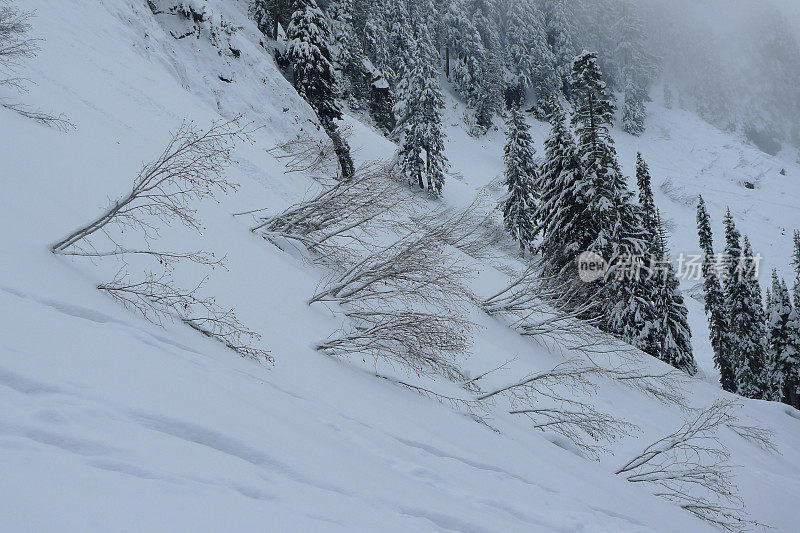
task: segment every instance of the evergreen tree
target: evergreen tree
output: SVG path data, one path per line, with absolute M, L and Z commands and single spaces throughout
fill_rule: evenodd
M 299 94 L 309 103 L 316 113 L 322 126 L 333 142 L 335 151 L 340 164 L 342 179 L 349 179 L 353 176 L 354 168 L 348 145 L 339 133 L 334 120 L 341 118 L 341 110 L 336 98 L 336 74 L 331 61 L 331 53 L 329 47 L 331 40 L 331 33 L 326 18 L 314 0 L 295 0 L 295 9 L 288 27 L 287 35 L 289 39 L 288 56 L 294 70 L 294 85 Z
M 638 136 L 644 132 L 646 115 L 645 103 L 649 101 L 648 87 L 656 71 L 655 60 L 644 50 L 644 33 L 641 21 L 637 15 L 636 7 L 631 3 L 627 1 L 622 3 L 619 19 L 614 30 L 618 42 L 614 51 L 614 62 L 619 71 L 619 76 L 624 92 L 623 117 L 622 116 L 623 128 L 627 133 Z
M 592 183 L 586 179 L 572 134 L 566 126 L 564 112 L 555 101 L 551 118 L 552 130 L 545 143 L 545 156 L 540 172 L 540 198 L 534 218 L 537 224 L 536 233 L 542 236 L 538 249 L 552 274 L 565 274 L 570 268 L 574 269 L 577 256 L 588 248 L 591 243 L 590 230 L 594 225 L 589 208 Z M 568 272 L 573 279 L 577 277 L 577 270 Z
M 783 401 L 790 404 L 797 401 L 797 389 L 800 384 L 800 331 L 798 327 L 798 319 L 796 311 L 793 307 L 786 283 L 778 278 L 777 271 L 773 270 L 771 295 L 767 303 L 767 327 L 768 359 L 764 369 L 765 399 L 776 401 Z
M 752 271 L 752 251 L 746 238 L 744 250 L 740 243 L 740 234 L 736 228 L 729 209 L 724 220 L 726 232 L 726 256 L 727 268 L 725 286 L 725 305 L 728 315 L 728 338 L 726 343 L 730 348 L 733 358 L 735 376 L 738 394 L 750 398 L 762 398 L 764 389 L 763 382 L 763 370 L 765 359 L 765 324 L 760 289 Z
M 256 22 L 257 26 L 261 33 L 275 40 L 278 38 L 278 30 L 280 25 L 287 26 L 294 11 L 294 7 L 293 0 L 251 0 L 248 11 L 250 18 Z
M 502 30 L 506 75 L 505 86 L 506 106 L 518 106 L 524 100 L 526 89 L 535 89 L 539 107 L 555 96 L 560 87 L 560 82 L 555 69 L 555 59 L 547 39 L 543 13 L 532 4 L 533 0 L 501 0 L 500 7 L 504 13 Z
M 465 98 L 471 108 L 475 110 L 476 129 L 475 134 L 485 132 L 491 127 L 493 114 L 500 109 L 503 60 L 499 37 L 500 33 L 494 0 L 454 0 L 446 17 L 446 37 L 449 62 L 452 66 L 452 77 L 455 87 Z M 449 57 L 451 50 L 455 57 Z
M 793 234 L 793 239 L 794 249 L 792 263 L 795 269 L 796 275 L 796 280 L 800 280 L 800 231 L 795 230 Z
M 270 12 L 269 5 L 271 0 L 251 0 L 248 10 L 248 14 L 251 20 L 255 22 L 257 27 L 262 34 L 269 37 L 274 38 L 273 31 L 273 17 Z
M 372 73 L 365 68 L 366 56 L 361 42 L 358 38 L 354 26 L 354 0 L 333 0 L 328 6 L 326 12 L 331 22 L 331 30 L 333 41 L 337 44 L 334 56 L 338 69 L 344 74 L 345 83 L 345 93 L 349 96 L 350 108 L 359 109 L 365 107 L 370 97 L 370 87 L 372 79 Z
M 625 206 L 629 203 L 630 195 L 616 159 L 616 153 L 609 132 L 614 112 L 614 106 L 606 90 L 597 62 L 596 54 L 584 51 L 573 63 L 571 88 L 575 111 L 571 120 L 576 128 L 578 151 L 586 177 L 591 183 L 590 204 L 588 208 L 593 223 L 587 234 L 590 244 L 589 249 L 607 259 L 611 258 L 615 242 L 615 234 L 623 225 L 622 216 L 627 214 Z
M 547 37 L 554 59 L 555 71 L 560 82 L 560 86 L 565 96 L 569 99 L 569 83 L 573 59 L 577 52 L 573 39 L 577 32 L 574 25 L 575 16 L 571 9 L 571 4 L 566 0 L 545 0 L 543 7 Z
M 643 225 L 655 242 L 658 231 L 656 220 L 656 210 L 653 193 L 651 185 L 651 178 L 649 169 L 641 154 L 637 153 L 636 172 L 637 184 L 639 191 L 639 203 L 643 212 Z
M 534 153 L 533 142 L 528 130 L 528 126 L 523 115 L 518 109 L 514 108 L 510 112 L 509 118 L 507 122 L 507 143 L 504 150 L 505 170 L 505 184 L 508 189 L 508 196 L 504 204 L 503 213 L 505 227 L 514 240 L 518 241 L 522 253 L 531 247 L 535 234 L 536 188 L 539 178 L 534 160 Z
M 429 39 L 424 37 L 417 43 L 412 43 L 412 58 L 399 85 L 399 99 L 394 111 L 399 120 L 398 127 L 402 134 L 401 150 L 399 155 L 400 167 L 405 176 L 421 188 L 427 187 L 429 192 L 435 196 L 441 195 L 447 164 L 447 160 L 444 154 L 444 142 L 445 134 L 442 127 L 441 111 L 444 107 L 444 100 L 439 86 L 434 54 Z
M 711 345 L 714 355 L 714 363 L 720 374 L 720 382 L 723 389 L 729 392 L 737 392 L 733 363 L 727 343 L 728 339 L 728 326 L 725 309 L 725 295 L 721 286 L 717 263 L 713 248 L 713 239 L 709 216 L 701 195 L 698 202 L 697 213 L 697 220 L 700 248 L 703 254 L 703 264 L 702 269 L 704 280 L 705 310 L 708 318 Z
M 657 231 L 655 253 L 658 262 L 651 267 L 655 270 L 655 293 L 654 304 L 656 320 L 656 324 L 653 328 L 659 336 L 658 357 L 669 364 L 692 375 L 697 373 L 697 365 L 692 353 L 691 338 L 691 333 L 688 322 L 688 311 L 685 305 L 673 267 L 670 261 L 666 235 L 658 213 L 656 213 L 656 227 Z

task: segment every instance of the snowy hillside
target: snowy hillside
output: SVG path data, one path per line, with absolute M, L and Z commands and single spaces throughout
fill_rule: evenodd
M 499 399 L 478 416 L 459 402 L 448 404 L 396 384 L 400 381 L 470 401 L 467 391 L 450 382 L 358 356 L 330 357 L 315 348 L 348 325 L 337 304 L 307 304 L 331 274 L 292 246 L 279 247 L 249 232 L 252 217 L 233 215 L 262 208 L 272 215 L 309 196 L 318 184 L 304 172 L 289 172 L 273 147 L 302 135 L 324 141 L 313 112 L 281 74 L 262 35 L 247 17 L 245 0 L 197 0 L 213 14 L 200 34 L 179 38 L 188 26 L 180 16 L 154 12 L 141 0 L 24 0 L 21 7 L 36 10 L 32 34 L 43 39 L 38 57 L 25 63 L 23 74 L 35 83 L 23 97 L 28 106 L 67 116 L 76 129 L 63 133 L 0 108 L 0 317 L 0 522 L 4 531 L 449 531 L 472 532 L 561 531 L 714 531 L 713 527 L 656 494 L 658 487 L 629 481 L 614 473 L 648 446 L 721 399 L 737 402 L 734 421 L 719 428 L 718 440 L 730 453 L 731 475 L 751 520 L 790 533 L 800 524 L 800 413 L 783 404 L 741 399 L 720 390 L 712 361 L 702 301 L 687 298 L 700 376 L 677 383 L 689 405 L 660 400 L 603 374 L 580 401 L 625 423 L 595 456 L 555 431 L 534 428 Z M 260 335 L 254 346 L 268 351 L 275 363 L 243 357 L 181 323 L 153 324 L 97 289 L 123 266 L 117 259 L 56 256 L 49 249 L 57 240 L 99 215 L 114 199 L 126 194 L 143 164 L 155 159 L 184 120 L 203 128 L 240 114 L 253 123 L 252 143 L 238 142 L 225 177 L 240 188 L 197 203 L 202 235 L 176 224 L 164 226 L 153 244 L 168 249 L 209 251 L 226 260 L 223 268 L 179 263 L 173 275 L 184 286 L 195 286 L 208 274 L 202 291 Z M 798 224 L 800 167 L 789 158 L 771 157 L 683 111 L 651 103 L 647 133 L 639 139 L 613 131 L 624 170 L 631 176 L 638 150 L 650 163 L 658 205 L 671 223 L 672 255 L 697 252 L 694 197 L 703 193 L 718 234 L 726 205 L 765 259 L 760 273 L 765 284 L 773 265 L 788 276 L 791 232 Z M 508 365 L 481 378 L 482 391 L 494 390 L 584 354 L 521 336 L 504 321 L 488 316 L 471 300 L 457 309 L 470 323 L 471 346 L 459 364 L 468 378 Z M 452 166 L 441 201 L 444 208 L 465 208 L 481 193 L 491 208 L 501 196 L 503 131 L 495 129 L 477 140 L 464 132 L 461 104 L 448 92 L 446 150 Z M 463 285 L 483 299 L 509 284 L 509 271 L 522 269 L 510 243 L 500 243 L 493 258 L 470 258 L 451 246 L 447 251 L 471 266 Z M 353 132 L 349 140 L 358 163 L 391 158 L 397 147 L 353 114 L 343 120 Z M 640 353 L 623 351 L 602 356 L 609 366 L 634 356 L 638 371 L 663 375 L 667 366 Z M 777 451 L 741 436 L 732 426 L 768 429 Z M 540 154 L 548 125 L 532 122 L 532 133 Z M 229 36 L 211 31 L 224 25 L 238 29 Z

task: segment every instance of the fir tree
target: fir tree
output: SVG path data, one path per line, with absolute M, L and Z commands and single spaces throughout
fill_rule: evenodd
M 441 195 L 447 164 L 447 160 L 444 154 L 444 142 L 445 134 L 442 127 L 441 111 L 444 107 L 444 100 L 439 85 L 434 56 L 429 39 L 423 38 L 417 43 L 412 43 L 412 59 L 399 86 L 399 99 L 394 111 L 399 120 L 398 127 L 402 134 L 401 150 L 399 155 L 400 167 L 409 181 L 414 182 L 421 188 L 427 187 L 429 192 L 435 196 Z
M 577 256 L 588 248 L 591 243 L 590 231 L 594 224 L 589 211 L 590 194 L 592 185 L 586 178 L 573 137 L 566 125 L 564 113 L 560 106 L 554 102 L 551 118 L 552 130 L 545 143 L 545 152 L 544 161 L 540 170 L 540 199 L 534 218 L 537 224 L 536 233 L 542 236 L 538 248 L 552 274 L 564 274 L 570 268 L 574 268 Z M 577 271 L 573 270 L 570 274 L 577 278 Z
M 251 0 L 248 10 L 248 14 L 251 20 L 255 22 L 258 29 L 263 35 L 275 38 L 273 34 L 273 17 L 270 11 L 270 0 Z
M 655 60 L 644 51 L 644 33 L 641 20 L 637 16 L 635 6 L 629 2 L 624 2 L 621 7 L 620 17 L 613 31 L 618 39 L 614 54 L 614 61 L 620 73 L 620 78 L 624 92 L 624 98 L 622 122 L 624 131 L 637 136 L 644 132 L 646 115 L 645 104 L 649 100 L 648 87 L 656 71 Z
M 639 203 L 643 212 L 643 225 L 655 242 L 657 235 L 656 210 L 653 193 L 651 185 L 651 178 L 649 169 L 641 154 L 637 153 L 636 172 L 637 185 L 639 190 Z
M 295 6 L 292 0 L 251 0 L 248 12 L 251 19 L 255 21 L 260 32 L 276 41 L 278 37 L 278 30 L 280 25 L 287 26 L 294 11 Z
M 794 249 L 793 254 L 792 263 L 795 269 L 796 275 L 796 279 L 800 280 L 800 230 L 795 230 L 793 234 L 793 239 Z
M 757 281 L 751 271 L 752 251 L 746 238 L 744 250 L 741 246 L 740 234 L 736 228 L 729 209 L 724 220 L 726 232 L 726 256 L 727 268 L 725 286 L 725 305 L 728 315 L 728 336 L 726 344 L 730 347 L 733 359 L 737 391 L 740 395 L 750 398 L 761 398 L 764 392 L 763 379 L 763 370 L 765 359 L 765 324 L 760 289 Z
M 544 14 L 547 37 L 553 55 L 556 74 L 560 82 L 560 86 L 565 96 L 569 99 L 569 82 L 571 73 L 572 61 L 577 52 L 573 41 L 576 31 L 573 21 L 575 17 L 571 10 L 571 6 L 568 0 L 544 0 Z
M 536 185 L 539 181 L 535 164 L 533 142 L 528 130 L 528 126 L 523 115 L 519 110 L 514 108 L 510 112 L 509 118 L 507 122 L 507 143 L 504 150 L 505 170 L 505 184 L 508 189 L 508 196 L 504 204 L 503 213 L 505 227 L 515 241 L 519 242 L 521 252 L 531 247 L 535 233 L 535 225 L 534 218 L 536 211 Z
M 354 168 L 348 145 L 339 133 L 334 120 L 341 118 L 341 110 L 336 98 L 336 74 L 333 66 L 329 44 L 331 40 L 331 32 L 326 19 L 314 0 L 295 0 L 295 9 L 288 27 L 287 36 L 289 38 L 288 57 L 292 64 L 294 73 L 294 85 L 300 95 L 309 103 L 316 113 L 322 126 L 333 142 L 335 151 L 340 164 L 342 179 L 349 179 L 353 176 Z
M 658 213 L 656 213 L 656 240 L 655 255 L 658 261 L 651 267 L 654 271 L 655 293 L 654 303 L 656 323 L 653 328 L 658 336 L 658 357 L 669 364 L 692 375 L 697 373 L 697 365 L 693 356 L 691 342 L 691 333 L 688 322 L 688 311 L 685 305 L 673 267 L 670 261 L 666 235 Z
M 519 105 L 524 99 L 526 89 L 535 89 L 537 98 L 537 108 L 545 108 L 543 104 L 556 96 L 556 91 L 560 90 L 560 81 L 555 69 L 555 59 L 547 39 L 544 17 L 541 10 L 535 8 L 531 0 L 502 0 L 500 6 L 504 14 L 502 31 L 505 62 L 505 67 L 508 72 L 506 83 L 506 106 Z
M 572 75 L 572 94 L 575 110 L 572 119 L 573 124 L 576 128 L 578 151 L 587 179 L 591 181 L 593 190 L 589 207 L 593 224 L 587 235 L 591 244 L 590 249 L 608 260 L 611 256 L 614 239 L 613 234 L 618 225 L 621 204 L 624 200 L 626 186 L 616 159 L 616 153 L 609 131 L 614 112 L 614 106 L 609 97 L 598 66 L 596 53 L 585 52 L 574 59 Z
M 797 406 L 797 396 L 800 374 L 800 330 L 798 330 L 798 319 L 796 311 L 793 307 L 786 283 L 778 278 L 777 271 L 773 270 L 771 295 L 767 303 L 767 323 L 768 359 L 764 369 L 765 399 L 780 401 Z
M 725 296 L 721 285 L 716 258 L 713 248 L 713 239 L 709 216 L 701 195 L 698 202 L 697 213 L 697 222 L 700 247 L 703 257 L 703 264 L 702 269 L 704 280 L 705 309 L 709 324 L 710 340 L 714 356 L 714 363 L 720 374 L 720 382 L 723 389 L 729 392 L 736 392 L 737 388 L 731 354 L 727 345 L 728 337 L 728 326 L 725 309 Z

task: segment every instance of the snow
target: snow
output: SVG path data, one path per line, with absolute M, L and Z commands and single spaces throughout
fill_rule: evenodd
M 287 174 L 266 149 L 303 131 L 318 135 L 311 110 L 283 78 L 245 15 L 245 2 L 199 1 L 237 28 L 230 45 L 242 52 L 238 59 L 211 46 L 206 36 L 173 39 L 187 29 L 172 15 L 153 16 L 145 3 L 131 0 L 68 1 L 26 0 L 22 7 L 37 10 L 33 33 L 46 39 L 38 58 L 27 63 L 25 75 L 37 83 L 23 99 L 35 108 L 67 114 L 77 131 L 61 134 L 2 109 L 0 236 L 0 521 L 8 531 L 219 531 L 614 531 L 702 531 L 711 529 L 675 506 L 612 474 L 625 460 L 681 424 L 685 413 L 609 381 L 590 401 L 598 408 L 637 424 L 642 430 L 616 443 L 598 463 L 582 457 L 558 435 L 538 432 L 497 408 L 488 427 L 455 410 L 371 376 L 371 364 L 325 357 L 312 348 L 343 325 L 332 309 L 306 305 L 325 273 L 251 235 L 234 213 L 267 206 L 274 213 L 302 197 L 313 182 L 300 174 Z M 202 126 L 242 112 L 259 127 L 252 145 L 239 145 L 227 178 L 242 184 L 238 193 L 199 205 L 203 236 L 168 227 L 159 241 L 168 248 L 207 249 L 227 258 L 227 269 L 214 270 L 206 290 L 263 336 L 258 344 L 276 357 L 274 367 L 241 358 L 182 325 L 155 326 L 123 308 L 94 288 L 115 273 L 118 264 L 52 256 L 49 244 L 98 214 L 110 199 L 124 193 L 143 163 L 155 157 L 184 118 Z M 681 201 L 682 195 L 705 193 L 719 247 L 723 206 L 730 203 L 740 227 L 766 259 L 764 267 L 781 266 L 786 277 L 798 191 L 783 180 L 800 180 L 799 166 L 765 155 L 689 115 L 652 104 L 647 134 L 639 140 L 614 131 L 624 169 L 632 175 L 638 149 L 651 167 L 658 206 L 676 225 L 670 241 L 673 255 L 697 250 L 693 206 Z M 800 414 L 783 405 L 743 400 L 740 419 L 773 430 L 780 454 L 764 451 L 727 430 L 720 436 L 738 466 L 736 480 L 751 516 L 782 531 L 795 531 L 800 490 Z M 495 179 L 502 172 L 502 130 L 474 140 L 461 127 L 463 110 L 450 95 L 446 117 L 447 153 L 455 173 L 442 192 L 449 206 L 466 206 Z M 556 365 L 565 355 L 548 351 L 473 308 L 474 345 L 464 367 L 474 376 L 516 356 L 512 369 L 494 378 L 499 384 Z M 724 394 L 715 384 L 701 303 L 688 299 L 697 357 L 707 379 L 693 381 L 688 389 L 692 406 L 705 407 Z M 360 160 L 390 156 L 395 148 L 371 128 L 348 118 L 354 132 L 351 141 Z M 506 279 L 491 264 L 479 264 L 472 289 L 487 296 Z M 188 285 L 204 272 L 183 266 L 175 274 Z M 535 123 L 532 133 L 539 153 L 547 128 Z M 746 177 L 758 181 L 752 192 L 738 185 Z M 668 195 L 658 186 L 667 179 L 676 186 Z

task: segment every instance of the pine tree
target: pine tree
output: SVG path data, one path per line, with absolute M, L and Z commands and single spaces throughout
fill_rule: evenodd
M 613 30 L 618 39 L 614 54 L 614 62 L 619 71 L 624 93 L 623 115 L 622 119 L 624 131 L 633 135 L 639 136 L 644 132 L 646 115 L 645 103 L 649 101 L 648 87 L 656 72 L 655 61 L 644 49 L 644 32 L 635 7 L 631 2 L 622 2 L 619 20 Z
M 797 402 L 797 389 L 800 384 L 800 332 L 798 328 L 798 319 L 796 311 L 793 307 L 786 283 L 778 278 L 777 271 L 773 270 L 771 295 L 767 303 L 767 323 L 768 359 L 764 369 L 765 399 L 788 403 Z
M 508 189 L 508 196 L 504 204 L 503 213 L 505 227 L 514 240 L 518 241 L 522 253 L 531 247 L 535 236 L 536 188 L 539 178 L 534 160 L 535 151 L 533 147 L 533 142 L 523 115 L 518 109 L 514 108 L 510 112 L 509 118 L 507 122 L 507 143 L 504 150 L 505 170 L 505 184 Z
M 555 58 L 548 42 L 543 13 L 533 5 L 533 0 L 501 0 L 500 7 L 504 13 L 502 31 L 505 65 L 508 74 L 505 81 L 506 106 L 519 106 L 524 99 L 526 89 L 535 89 L 539 108 L 556 95 L 556 91 L 560 90 L 560 80 L 555 69 Z
M 637 184 L 639 191 L 639 204 L 643 211 L 643 224 L 645 228 L 655 241 L 657 234 L 656 211 L 649 169 L 641 154 L 637 153 L 636 172 Z
M 727 344 L 728 338 L 728 326 L 725 310 L 725 295 L 721 286 L 716 258 L 713 248 L 713 239 L 709 216 L 701 195 L 698 202 L 697 213 L 697 221 L 700 246 L 703 256 L 703 264 L 702 268 L 704 280 L 705 310 L 708 318 L 711 345 L 714 355 L 714 363 L 720 374 L 720 382 L 723 389 L 729 392 L 736 392 L 737 388 L 734 371 L 733 362 L 730 357 L 730 351 Z
M 540 172 L 540 199 L 534 218 L 537 224 L 536 233 L 542 236 L 538 249 L 552 274 L 565 274 L 570 268 L 574 269 L 577 256 L 588 248 L 591 243 L 590 230 L 595 226 L 589 211 L 590 194 L 592 185 L 584 174 L 575 141 L 566 125 L 564 112 L 555 101 L 551 118 L 552 130 L 545 143 L 545 156 Z M 577 270 L 570 271 L 574 280 L 577 276 Z
M 764 390 L 763 377 L 763 368 L 766 357 L 764 341 L 766 333 L 763 306 L 758 282 L 752 271 L 752 250 L 746 237 L 742 248 L 740 242 L 740 234 L 736 228 L 729 209 L 724 220 L 726 231 L 726 256 L 727 268 L 725 286 L 725 305 L 728 315 L 728 338 L 726 344 L 730 347 L 733 359 L 737 391 L 740 395 L 750 398 L 762 398 Z
M 569 82 L 571 73 L 572 61 L 577 52 L 573 40 L 577 32 L 574 26 L 575 17 L 568 0 L 545 0 L 543 9 L 548 42 L 552 51 L 554 58 L 555 71 L 560 81 L 560 87 L 565 96 L 569 99 Z
M 613 233 L 618 226 L 620 215 L 620 208 L 627 190 L 616 159 L 616 153 L 609 132 L 614 112 L 614 106 L 607 92 L 597 62 L 597 55 L 586 51 L 574 59 L 571 85 L 575 111 L 572 118 L 572 123 L 576 128 L 578 151 L 587 179 L 591 181 L 593 190 L 589 210 L 594 223 L 587 236 L 591 245 L 590 249 L 608 260 L 611 256 L 614 239 Z
M 796 280 L 800 281 L 800 230 L 795 230 L 793 235 L 793 239 L 794 249 L 792 263 L 795 269 L 796 275 Z
M 258 29 L 264 35 L 274 38 L 273 31 L 273 18 L 269 8 L 270 0 L 251 0 L 248 10 L 248 14 L 251 20 L 255 22 Z
M 288 57 L 292 64 L 294 72 L 294 85 L 299 94 L 309 103 L 316 113 L 322 126 L 333 142 L 335 151 L 340 164 L 342 179 L 347 180 L 353 176 L 354 168 L 349 147 L 339 133 L 334 120 L 342 117 L 340 106 L 336 99 L 336 75 L 332 62 L 329 46 L 331 34 L 326 18 L 314 0 L 294 0 L 295 9 L 288 27 L 287 36 L 289 38 Z
M 366 56 L 361 42 L 358 38 L 354 26 L 354 0 L 333 0 L 328 6 L 326 12 L 331 22 L 331 31 L 333 40 L 336 44 L 336 52 L 334 56 L 338 69 L 344 74 L 345 86 L 344 90 L 349 97 L 350 107 L 354 109 L 360 109 L 366 106 L 370 96 L 370 87 L 372 75 L 365 67 Z
M 445 134 L 442 126 L 441 111 L 444 107 L 444 100 L 439 86 L 434 54 L 431 48 L 430 39 L 423 34 L 423 38 L 416 42 L 412 42 L 412 58 L 399 85 L 398 100 L 395 110 L 398 120 L 398 128 L 402 133 L 401 149 L 399 156 L 400 166 L 405 176 L 421 188 L 427 187 L 429 192 L 435 196 L 441 196 L 447 165 L 447 160 L 444 154 L 444 142 Z
M 656 213 L 656 239 L 655 256 L 658 262 L 651 267 L 655 270 L 655 300 L 654 304 L 656 319 L 655 330 L 659 336 L 658 357 L 669 364 L 692 375 L 697 373 L 697 365 L 692 352 L 690 328 L 688 322 L 688 312 L 672 265 L 670 261 L 666 235 L 658 213 Z
M 292 0 L 251 0 L 248 11 L 250 18 L 256 22 L 257 26 L 261 33 L 275 40 L 278 38 L 278 30 L 280 25 L 287 26 L 294 11 L 295 6 Z

